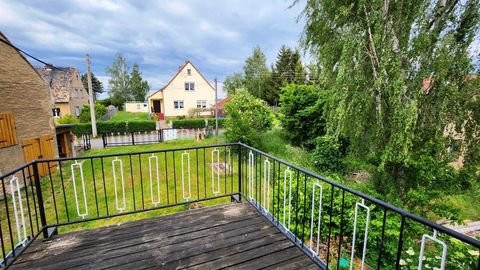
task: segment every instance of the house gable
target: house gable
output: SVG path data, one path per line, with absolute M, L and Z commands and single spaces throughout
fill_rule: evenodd
M 163 102 L 162 107 L 162 112 L 167 116 L 171 116 L 186 115 L 191 108 L 197 108 L 197 106 L 209 108 L 215 104 L 215 89 L 194 65 L 190 61 L 186 61 L 179 69 L 166 85 L 149 96 L 149 104 L 152 104 L 152 100 L 161 98 Z

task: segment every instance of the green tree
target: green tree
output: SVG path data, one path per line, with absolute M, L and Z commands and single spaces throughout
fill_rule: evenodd
M 226 91 L 228 96 L 235 94 L 235 92 L 237 89 L 244 88 L 244 78 L 242 73 L 237 72 L 225 78 L 223 86 Z
M 315 57 L 320 67 L 319 82 L 323 89 L 327 89 L 329 97 L 326 108 L 328 133 L 336 136 L 343 135 L 351 140 L 351 149 L 358 153 L 368 153 L 378 164 L 376 182 L 377 191 L 395 200 L 399 198 L 402 204 L 421 213 L 436 212 L 442 203 L 437 200 L 439 191 L 450 190 L 455 184 L 455 177 L 446 177 L 439 181 L 452 157 L 446 153 L 451 139 L 444 131 L 449 126 L 461 131 L 463 127 L 468 127 L 464 134 L 464 145 L 479 145 L 480 119 L 471 117 L 474 113 L 466 103 L 473 103 L 480 90 L 471 86 L 479 79 L 467 79 L 469 73 L 475 72 L 468 49 L 478 31 L 479 9 L 479 0 L 397 1 L 366 1 L 358 2 L 327 0 L 325 1 L 307 1 L 303 14 L 306 21 L 302 43 Z M 464 149 L 468 157 L 474 148 Z M 449 216 L 443 211 L 442 216 Z
M 98 79 L 93 72 L 91 73 L 92 87 L 95 99 L 97 99 L 98 95 L 104 92 L 103 83 L 99 80 Z M 88 84 L 87 75 L 86 73 L 81 76 L 81 78 L 85 89 L 88 93 Z
M 112 65 L 106 69 L 107 73 L 110 75 L 109 84 L 109 88 L 110 88 L 108 93 L 111 100 L 112 104 L 118 107 L 123 107 L 124 103 L 127 101 L 133 100 L 129 86 L 130 77 L 129 74 L 129 69 L 126 62 L 126 58 L 122 54 L 118 53 Z
M 225 135 L 230 142 L 236 142 L 240 141 L 244 143 L 256 146 L 256 142 L 258 137 L 261 132 L 264 132 L 271 128 L 273 119 L 270 110 L 265 102 L 253 96 L 245 89 L 238 89 L 231 97 L 230 101 L 225 106 L 226 111 L 225 128 L 226 128 Z
M 277 56 L 276 62 L 273 68 L 273 74 L 275 83 L 277 87 L 280 87 L 290 83 L 303 84 L 305 83 L 306 74 L 304 70 L 298 50 L 294 50 L 284 45 L 282 45 Z
M 150 90 L 150 87 L 147 81 L 142 79 L 141 74 L 139 70 L 139 66 L 136 64 L 134 64 L 132 70 L 130 77 L 129 84 L 129 89 L 130 89 L 133 100 L 141 102 L 145 101 L 147 95 Z
M 253 50 L 252 55 L 246 59 L 244 67 L 244 83 L 245 87 L 250 93 L 256 97 L 264 100 L 270 104 L 270 105 L 274 105 L 276 100 L 269 98 L 277 96 L 273 93 L 271 93 L 273 88 L 266 82 L 271 76 L 270 71 L 266 63 L 266 57 L 259 47 L 255 47 Z
M 91 122 L 90 111 L 90 105 L 83 105 L 79 118 L 80 122 L 82 123 L 86 123 Z M 102 104 L 98 102 L 95 102 L 95 112 L 96 120 L 99 121 L 103 115 L 105 115 L 107 112 L 107 108 Z
M 285 136 L 293 145 L 302 146 L 313 149 L 314 141 L 317 137 L 325 134 L 325 122 L 323 118 L 323 108 L 325 100 L 323 93 L 317 88 L 312 85 L 300 85 L 290 84 L 282 88 L 282 92 L 280 96 L 280 112 L 284 115 L 281 119 L 281 124 L 285 132 Z

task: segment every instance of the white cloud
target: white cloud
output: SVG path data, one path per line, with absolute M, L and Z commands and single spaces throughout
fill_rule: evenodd
M 160 88 L 186 59 L 191 60 L 210 80 L 217 76 L 221 81 L 227 75 L 241 70 L 245 59 L 250 55 L 253 47 L 259 45 L 267 56 L 269 62 L 273 62 L 281 44 L 296 45 L 303 26 L 294 23 L 300 11 L 300 6 L 289 9 L 290 2 L 272 0 L 268 1 L 246 0 L 216 1 L 197 1 L 193 0 L 156 2 L 129 0 L 102 0 L 38 1 L 34 0 L 14 1 L 0 1 L 0 28 L 14 44 L 40 58 L 59 66 L 75 66 L 84 71 L 84 57 L 87 52 L 92 56 L 92 68 L 95 74 L 107 81 L 105 68 L 112 64 L 115 53 L 120 52 L 126 56 L 129 64 L 138 63 L 145 77 L 154 89 Z

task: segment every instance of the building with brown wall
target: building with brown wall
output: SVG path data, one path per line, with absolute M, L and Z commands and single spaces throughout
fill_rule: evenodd
M 57 156 L 57 145 L 55 137 L 55 129 L 52 112 L 53 102 L 49 90 L 45 85 L 42 79 L 31 64 L 14 48 L 7 44 L 11 44 L 6 37 L 0 31 L 0 154 L 0 175 L 32 160 L 42 158 L 52 158 Z
M 66 115 L 70 115 L 78 118 L 82 109 L 83 105 L 88 105 L 89 101 L 88 93 L 84 88 L 80 73 L 77 68 L 71 67 L 67 67 L 59 69 L 54 69 L 47 67 L 36 68 L 36 69 L 43 79 L 45 83 L 49 88 L 56 108 L 58 113 L 57 118 Z

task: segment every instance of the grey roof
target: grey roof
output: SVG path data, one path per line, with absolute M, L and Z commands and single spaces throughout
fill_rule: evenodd
M 51 94 L 55 102 L 69 102 L 70 98 L 71 83 L 76 76 L 80 76 L 79 71 L 75 68 L 71 67 L 61 68 L 61 70 L 44 67 L 36 67 L 37 72 L 40 74 L 45 83 L 51 90 Z

